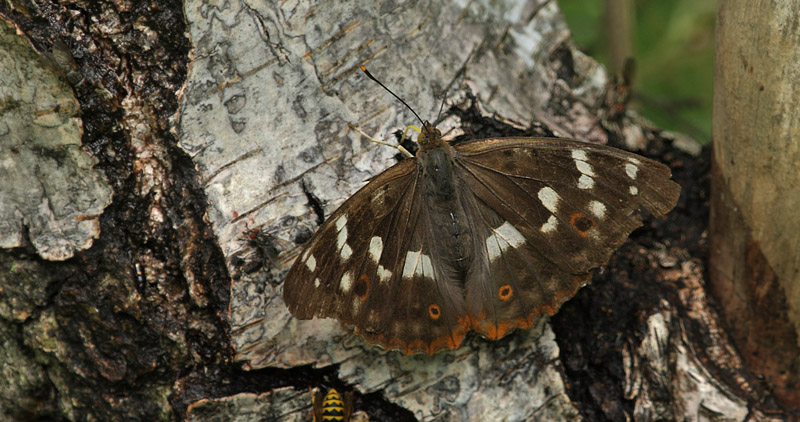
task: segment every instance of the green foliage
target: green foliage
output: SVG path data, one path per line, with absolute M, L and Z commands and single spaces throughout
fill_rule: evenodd
M 714 23 L 716 12 L 716 0 L 634 0 L 633 39 L 636 68 L 634 79 L 634 97 L 631 106 L 663 128 L 687 133 L 703 143 L 710 142 L 713 73 Z M 603 24 L 604 2 L 596 0 L 560 0 L 559 4 L 564 13 L 575 40 L 580 48 L 601 62 L 607 65 L 608 53 Z

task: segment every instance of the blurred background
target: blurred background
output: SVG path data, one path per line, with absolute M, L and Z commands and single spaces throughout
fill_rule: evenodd
M 714 46 L 714 25 L 716 14 L 716 0 L 558 0 L 579 48 L 605 65 L 612 74 L 621 74 L 625 57 L 636 59 L 632 82 L 633 95 L 628 107 L 636 110 L 662 128 L 685 133 L 703 144 L 711 141 L 711 116 Z

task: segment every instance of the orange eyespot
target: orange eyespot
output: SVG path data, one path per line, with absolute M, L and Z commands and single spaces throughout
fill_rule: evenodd
M 588 232 L 595 224 L 595 222 L 584 214 L 580 212 L 575 212 L 570 217 L 570 223 L 571 227 L 577 231 L 581 236 L 586 237 Z
M 510 285 L 506 284 L 506 285 L 501 286 L 498 291 L 499 298 L 504 301 L 510 299 L 513 294 L 513 289 Z
M 436 320 L 441 316 L 440 310 L 439 306 L 435 304 L 431 304 L 428 309 L 429 315 L 431 319 Z
M 369 293 L 370 287 L 370 281 L 366 274 L 362 274 L 358 279 L 355 284 L 353 292 L 359 297 L 362 302 L 365 301 Z

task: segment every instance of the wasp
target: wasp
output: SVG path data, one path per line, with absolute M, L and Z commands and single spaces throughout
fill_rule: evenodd
M 313 395 L 314 418 L 314 422 L 326 422 L 330 421 L 341 422 L 349 422 L 352 413 L 353 403 L 353 392 L 345 393 L 342 397 L 335 389 L 331 388 L 323 397 L 323 391 L 318 391 Z

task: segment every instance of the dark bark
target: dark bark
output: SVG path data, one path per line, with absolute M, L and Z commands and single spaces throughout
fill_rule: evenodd
M 445 420 L 480 420 L 503 410 L 518 418 L 605 420 L 697 417 L 767 420 L 766 413 L 783 416 L 759 382 L 745 372 L 704 294 L 707 158 L 679 151 L 670 137 L 604 102 L 602 79 L 605 73 L 572 46 L 554 3 L 529 1 L 514 24 L 502 21 L 502 10 L 461 11 L 451 4 L 358 5 L 378 18 L 319 22 L 306 31 L 284 23 L 298 16 L 308 20 L 332 10 L 300 3 L 292 13 L 269 15 L 257 4 L 225 2 L 225 6 L 172 2 L 16 2 L 0 3 L 0 17 L 13 24 L 41 55 L 49 54 L 60 38 L 75 61 L 57 60 L 81 107 L 83 149 L 95 157 L 113 192 L 113 200 L 100 217 L 100 234 L 91 247 L 62 262 L 44 260 L 31 244 L 0 252 L 0 352 L 4 373 L 23 374 L 0 382 L 0 415 L 15 420 L 194 420 L 279 415 L 287 420 L 303 420 L 310 410 L 308 386 L 357 389 L 355 409 L 367 412 L 371 420 L 402 421 L 434 415 Z M 426 359 L 376 351 L 331 322 L 332 332 L 307 333 L 297 329 L 279 299 L 281 277 L 300 243 L 353 187 L 391 161 L 390 154 L 373 153 L 370 145 L 339 134 L 351 114 L 375 132 L 401 124 L 402 115 L 373 119 L 390 101 L 353 78 L 356 63 L 371 61 L 425 113 L 435 113 L 439 106 L 434 87 L 454 98 L 450 119 L 472 137 L 557 134 L 632 148 L 670 165 L 684 190 L 676 210 L 638 231 L 602 272 L 549 322 L 494 342 L 472 337 L 459 351 Z M 504 398 L 536 389 L 553 400 L 505 409 L 486 400 L 493 388 Z M 220 178 L 243 167 L 259 176 L 262 192 L 234 184 L 224 186 L 236 197 L 219 195 Z M 247 38 L 264 49 L 264 56 L 241 61 L 245 40 L 229 36 L 235 25 L 252 28 Z M 263 75 L 273 88 L 297 82 L 290 97 L 268 96 L 246 84 Z M 192 137 L 189 118 L 210 126 L 221 115 L 231 132 Z M 543 43 L 520 61 L 516 49 L 530 46 L 514 36 L 542 26 Z M 319 42 L 298 53 L 290 43 L 324 30 Z M 254 144 L 283 165 L 267 175 L 259 173 L 268 159 L 256 154 Z M 293 203 L 273 211 L 274 222 L 251 210 L 272 206 L 287 196 Z M 256 125 L 269 143 L 248 143 L 246 134 Z M 246 223 L 261 228 L 258 243 L 241 234 Z M 306 142 L 296 134 L 311 133 L 316 143 L 310 150 L 291 149 Z M 327 159 L 304 173 L 296 169 L 322 155 Z M 425 382 L 416 382 L 426 364 L 434 368 Z M 369 382 L 383 372 L 390 372 L 381 386 Z M 319 112 L 338 107 L 344 117 Z M 471 370 L 471 379 L 447 371 Z M 259 208 L 239 201 L 250 195 Z M 229 14 L 231 5 L 241 8 L 233 19 Z M 473 49 L 470 65 L 458 72 Z M 368 155 L 359 169 L 351 164 Z M 197 117 L 207 108 L 207 122 Z M 145 271 L 137 278 L 136 263 Z

